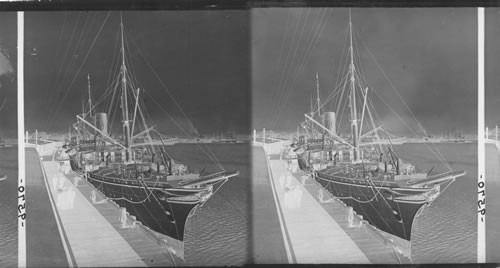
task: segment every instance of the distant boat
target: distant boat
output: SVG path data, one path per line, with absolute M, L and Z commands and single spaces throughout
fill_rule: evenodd
M 348 55 L 350 63 L 339 88 L 343 90 L 338 96 L 338 108 L 347 107 L 350 116 L 347 126 L 350 134 L 340 133 L 335 112 L 321 112 L 325 105 L 320 102 L 318 85 L 317 108 L 305 115 L 305 120 L 301 125 L 306 134 L 299 135 L 293 147 L 297 155 L 299 167 L 313 175 L 315 180 L 334 196 L 349 206 L 371 224 L 381 230 L 407 240 L 411 239 L 412 225 L 415 217 L 441 194 L 456 178 L 465 175 L 465 171 L 451 171 L 431 175 L 432 171 L 420 173 L 413 164 L 404 161 L 393 151 L 391 137 L 382 137 L 386 132 L 381 126 L 377 126 L 375 115 L 372 109 L 368 88 L 361 82 L 363 76 L 355 66 L 351 16 L 349 11 L 349 48 Z
M 165 148 L 165 141 L 155 128 L 146 125 L 147 114 L 140 98 L 140 90 L 134 86 L 136 80 L 126 63 L 123 21 L 120 25 L 121 48 L 120 53 L 121 66 L 112 91 L 107 94 L 112 97 L 108 107 L 121 108 L 122 136 L 117 138 L 109 135 L 108 113 L 93 113 L 98 108 L 93 106 L 90 91 L 90 77 L 89 88 L 88 110 L 77 116 L 77 121 L 73 126 L 77 133 L 71 135 L 65 147 L 67 155 L 60 158 L 68 157 L 73 170 L 84 175 L 86 179 L 107 197 L 126 209 L 140 221 L 151 229 L 167 236 L 180 243 L 181 247 L 176 249 L 177 255 L 183 257 L 183 243 L 186 222 L 196 208 L 208 201 L 229 179 L 239 175 L 239 171 L 222 171 L 208 174 L 204 172 L 199 173 L 190 171 L 187 166 L 173 159 Z M 157 139 L 152 138 L 157 133 Z

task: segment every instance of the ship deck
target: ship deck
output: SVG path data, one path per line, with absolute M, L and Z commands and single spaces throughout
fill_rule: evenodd
M 301 172 L 293 172 L 288 168 L 285 160 L 281 160 L 275 149 L 273 154 L 267 154 L 260 148 L 254 147 L 253 152 L 263 158 L 268 158 L 262 168 L 269 170 L 268 176 L 275 200 L 265 200 L 270 203 L 276 203 L 276 213 L 281 219 L 282 243 L 287 250 L 289 256 L 288 263 L 353 263 L 364 264 L 373 263 L 378 264 L 383 263 L 388 264 L 409 263 L 409 259 L 400 254 L 389 244 L 385 238 L 365 222 L 358 227 L 350 227 L 347 218 L 347 207 L 341 202 L 333 199 L 327 191 L 323 191 L 324 195 L 323 200 L 330 200 L 326 202 L 320 202 L 316 196 L 321 186 L 309 178 L 302 176 Z M 259 244 L 260 251 L 265 251 L 265 245 Z
M 95 203 L 91 198 L 94 187 L 72 172 L 68 166 L 61 168 L 59 162 L 54 160 L 53 156 L 55 145 L 49 144 L 37 150 L 27 149 L 27 161 L 30 161 L 28 178 L 32 178 L 30 183 L 39 185 L 38 190 L 32 201 L 28 196 L 28 202 L 40 209 L 39 213 L 29 214 L 27 222 L 27 239 L 28 257 L 27 264 L 38 266 L 81 266 L 85 267 L 108 266 L 132 266 L 136 267 L 184 265 L 183 260 L 168 252 L 165 243 L 150 230 L 138 222 L 133 228 L 134 219 L 128 215 L 125 226 L 120 220 L 121 210 L 113 201 L 106 201 L 104 196 L 95 190 Z
M 354 169 L 354 172 L 350 174 L 348 171 L 346 174 L 345 168 L 342 164 L 341 166 L 332 167 L 328 167 L 327 169 L 321 171 L 324 175 L 335 176 L 339 178 L 343 178 L 351 180 L 358 183 L 358 185 L 361 181 L 364 185 L 365 179 L 363 175 L 364 171 L 361 167 Z M 402 185 L 411 179 L 399 180 L 395 182 L 393 174 L 386 174 L 377 172 L 374 176 L 371 172 L 371 178 L 374 182 L 378 182 L 381 184 L 379 185 L 398 187 Z M 357 176 L 353 176 L 355 172 L 359 172 Z M 367 175 L 370 172 L 366 172 Z
M 351 181 L 356 184 L 366 184 L 365 176 L 369 176 L 376 186 L 395 187 L 399 187 L 411 189 L 412 188 L 409 184 L 420 181 L 424 181 L 429 178 L 431 179 L 436 177 L 428 177 L 421 173 L 415 173 L 403 175 L 404 174 L 398 175 L 392 172 L 386 173 L 382 171 L 376 171 L 367 169 L 364 165 L 369 166 L 373 166 L 378 163 L 360 164 L 353 165 L 344 163 L 340 163 L 335 166 L 330 166 L 320 171 L 322 174 L 339 178 Z M 350 171 L 345 171 L 348 166 Z
M 159 186 L 166 188 L 171 188 L 178 187 L 183 185 L 183 183 L 196 180 L 200 178 L 199 173 L 190 173 L 182 175 L 173 175 L 157 174 L 153 172 L 149 172 L 149 174 L 142 172 L 136 172 L 133 163 L 127 167 L 129 172 L 129 176 L 125 176 L 119 170 L 113 167 L 101 167 L 97 170 L 93 172 L 96 176 L 97 175 L 117 180 L 121 180 L 127 184 L 138 184 L 142 183 L 138 181 L 135 176 L 139 174 L 143 177 L 144 183 L 147 183 L 148 186 L 152 185 Z

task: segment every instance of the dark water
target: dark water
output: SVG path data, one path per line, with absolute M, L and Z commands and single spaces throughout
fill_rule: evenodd
M 433 149 L 437 148 L 453 170 L 465 170 L 468 174 L 459 178 L 428 207 L 426 207 L 421 215 L 415 219 L 412 236 L 412 258 L 415 263 L 464 263 L 477 262 L 477 197 L 476 193 L 477 187 L 477 143 L 458 143 L 456 144 L 426 144 Z M 439 165 L 438 157 L 432 154 L 425 144 L 405 144 L 395 146 L 395 150 L 402 159 L 412 162 L 421 170 L 428 171 L 434 166 L 433 174 L 437 172 L 447 170 L 444 165 Z
M 189 168 L 200 171 L 206 167 L 206 171 L 218 171 L 217 167 L 204 151 L 211 151 L 226 170 L 239 170 L 241 175 L 230 180 L 206 203 L 187 221 L 185 233 L 185 259 L 188 265 L 196 266 L 205 265 L 241 265 L 248 262 L 249 248 L 248 249 L 249 225 L 250 217 L 248 213 L 250 200 L 249 196 L 250 176 L 250 147 L 248 143 L 241 144 L 178 144 L 168 147 L 168 153 L 175 159 L 187 164 Z
M 10 148 L 0 148 L 0 173 L 5 173 L 8 177 L 6 180 L 0 181 L 0 267 L 12 267 L 17 266 L 17 214 L 17 201 L 18 169 L 17 146 Z

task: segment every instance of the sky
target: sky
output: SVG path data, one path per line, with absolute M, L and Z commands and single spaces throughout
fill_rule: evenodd
M 477 132 L 477 9 L 465 8 L 352 8 L 352 20 L 362 69 L 370 88 L 383 98 L 396 113 L 379 101 L 375 106 L 385 129 L 394 134 L 409 136 L 420 135 L 418 124 L 412 117 L 412 113 L 429 135 L 441 135 L 447 131 L 460 131 L 474 136 Z M 265 128 L 280 131 L 295 131 L 299 123 L 304 120 L 303 114 L 310 111 L 310 98 L 315 97 L 315 74 L 319 73 L 320 96 L 326 97 L 337 84 L 337 76 L 348 29 L 348 8 L 322 9 L 303 9 L 299 8 L 279 9 L 252 9 L 252 93 L 253 127 L 258 129 Z M 391 87 L 391 83 L 410 108 L 406 109 L 403 103 Z M 408 127 L 402 125 L 395 113 L 405 121 Z
M 149 68 L 141 53 L 145 56 L 198 131 L 207 135 L 229 130 L 247 134 L 250 127 L 283 130 L 295 130 L 304 113 L 309 111 L 311 97 L 315 97 L 315 73 L 320 76 L 320 95 L 325 98 L 337 83 L 337 74 L 347 31 L 348 11 L 344 8 L 322 9 L 268 8 L 249 11 L 131 11 L 122 13 L 128 37 L 141 52 L 131 51 L 137 78 L 150 95 L 145 100 L 156 124 L 164 133 L 180 133 L 171 118 L 183 127 L 190 124 L 168 96 Z M 364 73 L 369 83 L 414 130 L 418 129 L 410 114 L 394 94 L 389 83 L 373 60 L 372 55 L 406 102 L 422 126 L 429 132 L 438 135 L 451 129 L 475 134 L 477 113 L 476 9 L 463 8 L 352 8 L 352 15 L 355 34 L 363 41 L 358 46 Z M 119 12 L 26 12 L 26 26 L 25 114 L 27 130 L 66 131 L 81 110 L 82 97 L 86 98 L 87 74 L 91 76 L 94 99 L 99 97 L 106 85 L 119 25 Z M 5 12 L 0 18 L 0 99 L 8 99 L 0 115 L 0 135 L 16 136 L 15 103 L 16 37 L 15 12 Z M 500 55 L 500 12 L 499 8 L 486 8 L 486 125 L 492 127 L 499 123 L 500 105 L 500 78 L 498 74 Z M 411 134 L 383 104 L 376 107 L 386 128 L 403 135 Z M 84 59 L 95 37 L 94 47 Z M 154 102 L 164 104 L 160 109 Z
M 0 16 L 0 105 L 1 107 L 5 100 L 5 104 L 0 111 L 0 137 L 6 137 L 13 138 L 17 136 L 17 79 L 16 75 L 17 55 L 17 18 L 15 12 L 2 12 Z
M 485 86 L 485 125 L 492 130 L 496 125 L 500 125 L 500 48 L 500 8 L 486 8 L 485 15 L 485 26 L 486 30 L 485 41 L 485 65 L 486 63 L 485 71 L 486 75 Z
M 192 123 L 199 133 L 208 135 L 223 132 L 249 133 L 250 91 L 249 13 L 245 11 L 213 11 L 123 11 L 123 19 L 131 63 L 142 90 L 147 91 L 144 101 L 155 125 L 164 134 L 181 135 L 187 131 L 192 134 L 188 126 Z M 119 31 L 120 12 L 74 12 L 26 12 L 25 17 L 26 80 L 25 85 L 25 115 L 26 129 L 30 131 L 66 132 L 75 120 L 75 115 L 82 112 L 82 98 L 87 99 L 87 75 L 90 74 L 93 99 L 98 99 L 107 86 Z M 169 97 L 166 88 L 174 98 Z

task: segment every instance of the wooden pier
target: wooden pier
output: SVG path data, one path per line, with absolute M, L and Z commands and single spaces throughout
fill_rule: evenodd
M 167 250 L 168 245 L 158 236 L 126 213 L 112 201 L 108 200 L 80 176 L 72 172 L 68 165 L 62 164 L 53 157 L 58 144 L 52 143 L 37 147 L 43 175 L 42 179 L 51 204 L 51 210 L 45 213 L 54 213 L 57 224 L 58 232 L 52 232 L 52 237 L 40 236 L 44 239 L 51 239 L 62 242 L 62 247 L 58 246 L 58 251 L 53 251 L 54 254 L 65 256 L 68 266 L 96 267 L 109 266 L 117 267 L 130 266 L 136 267 L 185 265 L 184 261 Z M 28 238 L 27 245 L 43 243 L 39 236 L 31 234 Z M 28 227 L 36 225 L 36 218 L 28 222 Z M 40 259 L 41 257 L 28 254 L 28 258 Z M 52 266 L 49 260 L 46 265 Z M 30 154 L 37 154 L 33 150 Z
M 282 231 L 282 223 L 281 214 L 277 213 L 277 208 L 278 204 L 274 198 L 275 193 L 272 187 L 267 166 L 267 161 L 262 147 L 253 147 L 252 152 L 252 203 L 251 231 L 252 243 L 252 263 L 259 264 L 278 264 L 291 263 L 292 261 L 289 249 L 288 244 L 284 243 L 286 235 Z
M 487 138 L 485 151 L 486 155 L 485 161 L 486 169 L 485 180 L 486 178 L 486 216 L 485 220 L 486 234 L 486 263 L 492 263 L 499 262 L 500 258 L 500 252 L 497 245 L 500 240 L 500 231 L 498 227 L 500 220 L 500 196 L 498 193 L 500 193 L 500 141 L 488 139 Z
M 274 194 L 274 200 L 267 200 L 267 202 L 276 202 L 276 213 L 280 216 L 282 239 L 281 244 L 288 250 L 288 263 L 336 263 L 343 264 L 347 263 L 358 264 L 389 264 L 410 263 L 410 260 L 397 251 L 384 235 L 380 233 L 354 214 L 349 214 L 349 208 L 332 196 L 313 180 L 289 165 L 287 161 L 281 159 L 280 154 L 283 144 L 277 143 L 265 144 L 254 143 L 254 154 L 266 159 L 266 166 L 254 167 L 254 170 L 258 168 L 268 169 L 268 178 Z M 322 190 L 322 198 L 317 196 Z M 262 247 L 260 251 L 266 251 Z M 254 156 L 254 166 L 256 157 Z
M 26 148 L 26 180 L 27 196 L 26 203 L 27 207 L 26 214 L 28 215 L 26 219 L 26 257 L 27 255 L 26 264 L 29 267 L 69 267 L 69 262 L 63 244 L 64 236 L 60 234 L 59 229 L 56 211 L 52 208 L 50 197 L 47 190 L 42 172 L 40 158 L 34 148 Z

